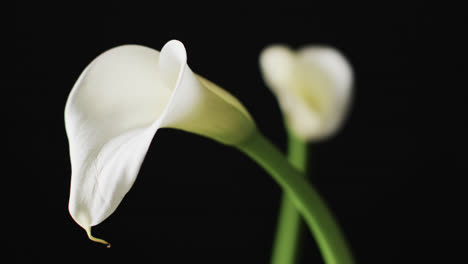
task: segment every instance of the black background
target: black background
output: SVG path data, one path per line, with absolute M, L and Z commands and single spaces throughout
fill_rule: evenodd
M 14 185 L 2 187 L 7 195 L 5 216 L 8 246 L 17 263 L 46 262 L 50 263 L 130 261 L 134 263 L 268 263 L 281 191 L 272 179 L 240 152 L 207 139 L 180 131 L 163 129 L 157 132 L 135 184 L 115 213 L 94 229 L 94 235 L 112 242 L 112 249 L 88 241 L 84 232 L 70 217 L 67 208 L 70 178 L 70 166 L 62 113 L 68 93 L 81 72 L 91 60 L 107 49 L 123 44 L 139 44 L 159 49 L 170 39 L 180 39 L 187 48 L 189 64 L 194 71 L 222 86 L 242 101 L 255 119 L 260 130 L 284 151 L 286 140 L 280 112 L 274 98 L 262 81 L 258 66 L 258 56 L 263 47 L 273 43 L 285 43 L 295 48 L 307 44 L 325 44 L 338 48 L 347 56 L 354 68 L 356 80 L 353 106 L 346 124 L 336 137 L 313 146 L 312 181 L 327 200 L 343 227 L 359 263 L 420 263 L 466 259 L 467 236 L 466 217 L 466 186 L 462 183 L 466 175 L 466 72 L 466 20 L 456 8 L 431 7 L 421 2 L 411 6 L 366 6 L 350 8 L 338 5 L 329 8 L 313 5 L 260 6 L 256 7 L 187 6 L 182 3 L 169 7 L 154 3 L 150 5 L 122 4 L 97 5 L 78 2 L 64 5 L 16 4 L 14 21 L 15 75 L 5 77 L 13 81 L 12 94 L 2 102 L 11 110 L 6 112 L 8 165 L 14 169 L 3 177 L 14 177 Z M 309 236 L 304 243 L 303 263 L 321 263 L 322 259 Z

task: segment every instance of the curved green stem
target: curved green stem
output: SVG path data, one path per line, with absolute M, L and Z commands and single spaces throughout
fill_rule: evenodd
M 300 246 L 303 230 L 303 224 L 301 216 L 286 193 L 283 193 L 278 218 L 277 229 L 272 252 L 271 264 L 298 263 L 300 256 Z M 307 142 L 304 141 L 295 136 L 292 132 L 288 131 L 288 159 L 291 165 L 306 175 L 308 154 Z
M 315 239 L 327 264 L 343 264 L 354 263 L 351 252 L 341 231 L 333 216 L 317 191 L 306 181 L 301 173 L 293 167 L 290 164 L 279 151 L 276 147 L 275 147 L 258 132 L 256 132 L 247 141 L 235 146 L 254 160 L 267 171 L 282 188 L 296 208 L 303 216 Z

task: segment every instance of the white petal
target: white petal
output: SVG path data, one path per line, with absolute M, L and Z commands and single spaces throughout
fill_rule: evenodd
M 72 175 L 69 208 L 71 215 L 79 225 L 86 229 L 101 222 L 111 214 L 117 207 L 134 182 L 153 136 L 159 126 L 160 117 L 165 109 L 171 94 L 171 89 L 160 80 L 158 73 L 159 52 L 145 47 L 133 45 L 117 47 L 102 54 L 91 63 L 82 74 L 72 90 L 65 109 L 65 122 L 69 140 L 72 169 Z
M 277 97 L 289 128 L 298 136 L 309 141 L 322 139 L 331 135 L 337 130 L 343 119 L 349 104 L 352 80 L 351 68 L 344 58 L 337 51 L 327 47 L 309 46 L 296 53 L 285 46 L 275 45 L 264 49 L 260 57 L 260 65 L 265 81 Z
M 283 91 L 288 90 L 291 84 L 296 79 L 296 61 L 297 59 L 295 54 L 289 47 L 281 45 L 273 45 L 268 47 L 263 50 L 260 56 L 260 64 L 264 79 L 271 89 L 275 92 L 279 92 Z
M 330 47 L 320 46 L 307 46 L 302 48 L 298 52 L 298 56 L 305 69 L 310 73 L 315 72 L 323 77 L 323 86 L 317 86 L 329 91 L 329 98 L 331 107 L 329 111 L 329 117 L 323 129 L 323 135 L 330 135 L 336 132 L 346 116 L 352 97 L 353 76 L 352 67 L 343 55 L 337 50 Z
M 255 124 L 246 110 L 235 98 L 212 83 L 194 74 L 186 64 L 186 54 L 184 46 L 179 41 L 169 41 L 160 52 L 145 47 L 133 45 L 117 47 L 104 53 L 94 60 L 84 71 L 73 88 L 68 99 L 65 111 L 65 124 L 69 139 L 72 173 L 69 209 L 74 220 L 87 231 L 90 238 L 96 241 L 90 234 L 90 227 L 98 224 L 108 217 L 117 207 L 134 182 L 148 148 L 157 129 L 163 126 L 177 128 L 207 136 L 226 144 L 237 144 L 246 139 L 255 128 Z

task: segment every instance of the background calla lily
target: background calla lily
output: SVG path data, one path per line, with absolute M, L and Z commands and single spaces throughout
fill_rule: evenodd
M 350 102 L 353 77 L 351 66 L 343 56 L 336 50 L 328 47 L 318 46 L 307 46 L 300 49 L 296 52 L 285 46 L 279 45 L 274 45 L 264 49 L 260 56 L 260 65 L 264 79 L 277 98 L 289 129 L 301 139 L 309 141 L 319 140 L 329 136 L 336 132 L 345 117 Z
M 182 43 L 174 40 L 167 43 L 160 52 L 146 47 L 135 45 L 121 46 L 110 50 L 97 57 L 83 72 L 70 93 L 65 110 L 65 122 L 69 143 L 72 171 L 69 210 L 74 220 L 86 230 L 90 239 L 104 243 L 105 241 L 91 237 L 91 226 L 97 225 L 113 213 L 134 182 L 148 148 L 156 131 L 162 127 L 177 128 L 209 137 L 225 144 L 235 145 L 246 139 L 255 128 L 254 122 L 243 106 L 232 96 L 211 82 L 193 73 L 186 63 L 186 52 Z

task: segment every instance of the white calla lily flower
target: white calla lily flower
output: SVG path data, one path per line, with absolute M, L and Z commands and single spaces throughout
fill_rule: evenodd
M 91 234 L 91 227 L 100 223 L 113 213 L 134 182 L 153 137 L 157 130 L 163 127 L 180 129 L 209 137 L 225 144 L 235 145 L 247 139 L 255 127 L 254 121 L 239 101 L 228 93 L 209 81 L 193 73 L 186 63 L 186 52 L 182 43 L 173 39 L 167 43 L 160 52 L 146 47 L 135 45 L 127 45 L 114 48 L 100 55 L 84 70 L 71 91 L 65 109 L 65 124 L 69 142 L 72 171 L 69 210 L 74 220 L 85 229 L 90 239 L 104 243 L 105 241 L 95 238 Z
M 353 76 L 351 66 L 344 57 L 337 50 L 322 46 L 306 46 L 296 52 L 285 46 L 279 45 L 274 45 L 264 49 L 260 56 L 260 66 L 265 81 L 277 98 L 289 129 L 298 137 L 307 141 L 314 141 L 323 139 L 332 135 L 338 130 L 346 115 L 351 99 Z

